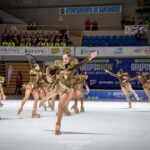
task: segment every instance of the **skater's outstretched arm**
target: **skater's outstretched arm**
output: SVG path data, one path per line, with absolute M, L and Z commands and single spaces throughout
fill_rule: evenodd
M 117 74 L 116 74 L 105 69 L 104 71 L 112 76 L 117 77 L 118 78 Z
M 129 81 L 137 80 L 137 76 L 133 77 L 129 77 Z
M 73 66 L 75 67 L 73 67 L 68 70 L 72 70 L 76 69 L 81 66 L 87 63 L 97 56 L 97 51 L 94 52 L 90 54 L 92 55 L 89 56 L 79 63 L 75 65 Z

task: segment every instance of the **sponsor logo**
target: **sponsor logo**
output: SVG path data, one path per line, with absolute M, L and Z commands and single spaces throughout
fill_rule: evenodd
M 135 49 L 134 52 L 137 53 L 142 53 L 143 51 L 143 49 Z
M 123 54 L 123 48 L 117 48 L 116 50 L 115 48 L 114 54 Z
M 97 81 L 95 80 L 90 80 L 90 85 L 93 85 L 97 83 Z
M 145 54 L 150 54 L 150 48 L 145 48 Z
M 52 55 L 53 54 L 55 54 L 59 52 L 59 48 L 51 48 Z
M 44 54 L 44 50 L 38 49 L 39 50 L 35 49 L 25 49 L 25 53 L 28 54 Z
M 71 51 L 71 49 L 69 47 L 65 47 L 64 49 L 63 47 L 63 51 L 65 54 L 69 54 Z
M 20 49 L 13 47 L 14 48 L 8 47 L 1 47 L 0 50 L 1 53 L 4 54 L 18 54 L 22 51 Z
M 95 49 L 91 50 L 93 49 L 88 50 L 90 49 L 81 49 L 81 54 L 84 55 L 90 55 L 91 53 L 97 51 Z M 98 50 L 97 53 L 98 55 Z

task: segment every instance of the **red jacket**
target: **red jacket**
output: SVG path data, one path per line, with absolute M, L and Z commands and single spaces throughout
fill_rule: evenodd
M 17 77 L 16 81 L 16 85 L 22 85 L 23 83 L 22 79 L 18 79 Z

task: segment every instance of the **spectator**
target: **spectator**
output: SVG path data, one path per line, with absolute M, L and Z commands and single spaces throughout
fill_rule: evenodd
M 123 15 L 121 22 L 122 30 L 124 30 L 124 26 L 126 25 L 126 20 L 124 16 Z
M 84 24 L 85 26 L 85 30 L 90 30 L 91 26 L 91 23 L 89 19 L 87 17 L 87 19 Z
M 42 32 L 37 32 L 36 34 L 33 32 L 29 33 L 29 32 L 22 33 L 12 32 L 4 32 L 2 35 L 2 40 L 1 45 L 4 46 L 23 46 L 21 47 L 30 46 L 61 46 L 61 45 L 64 46 L 68 43 L 68 39 L 69 39 L 66 31 L 64 30 L 57 32 L 50 32 L 46 33 Z
M 138 22 L 139 25 L 143 25 L 143 21 L 142 17 L 139 17 Z
M 30 19 L 27 26 L 27 30 L 32 30 L 32 23 Z
M 131 25 L 135 25 L 135 17 L 132 17 L 131 21 Z
M 32 24 L 32 30 L 37 30 L 37 22 L 35 20 Z
M 98 29 L 98 25 L 95 19 L 92 23 L 91 21 L 91 30 L 97 30 Z
M 20 46 L 25 47 L 26 45 L 26 43 L 25 38 L 21 38 Z
M 31 47 L 32 43 L 31 45 L 31 38 L 28 38 L 26 43 L 26 47 Z
M 21 95 L 22 94 L 21 90 L 23 83 L 22 77 L 22 73 L 20 72 L 18 72 L 16 79 L 16 85 L 15 94 L 17 95 Z
M 126 25 L 131 25 L 131 17 L 129 16 L 127 16 L 126 23 Z

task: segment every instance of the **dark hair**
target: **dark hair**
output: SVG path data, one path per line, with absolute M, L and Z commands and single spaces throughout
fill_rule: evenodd
M 123 73 L 123 70 L 121 69 L 118 71 Z
M 36 69 L 34 68 L 38 66 L 38 64 L 33 64 L 32 67 L 32 69 Z
M 66 54 L 68 53 L 64 54 L 65 55 L 67 55 L 67 57 L 72 58 L 71 54 Z

